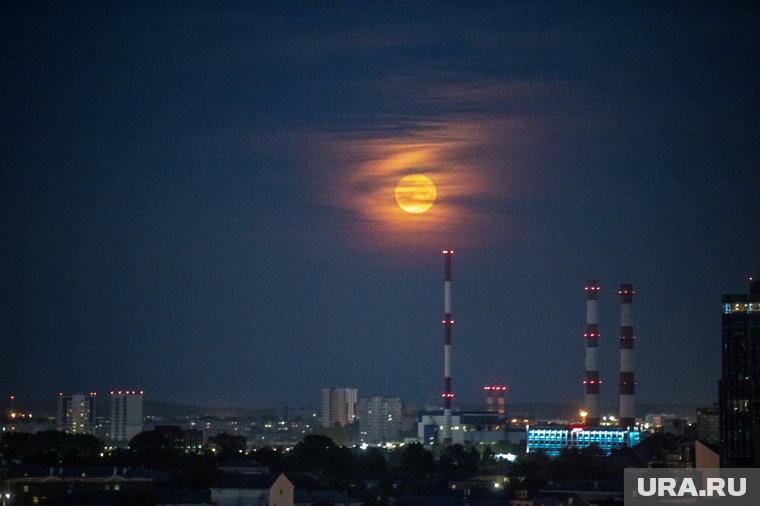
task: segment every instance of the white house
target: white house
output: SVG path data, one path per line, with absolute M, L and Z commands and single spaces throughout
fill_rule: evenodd
M 294 506 L 294 486 L 284 474 L 277 475 L 267 474 L 249 474 L 225 473 L 211 486 L 211 500 L 218 506 Z

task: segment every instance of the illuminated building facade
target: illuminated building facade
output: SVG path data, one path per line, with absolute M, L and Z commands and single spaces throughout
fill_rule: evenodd
M 541 426 L 527 427 L 527 453 L 543 450 L 548 456 L 558 456 L 564 449 L 580 449 L 596 446 L 607 456 L 614 450 L 636 446 L 640 441 L 640 431 L 626 428 L 614 427 L 600 427 L 586 428 L 579 426 L 560 426 L 549 425 Z
M 57 401 L 56 425 L 59 431 L 75 434 L 93 434 L 95 423 L 95 407 L 96 393 L 66 395 L 62 392 L 60 392 Z
M 508 431 L 503 419 L 497 412 L 456 412 L 451 415 L 452 429 L 452 444 L 464 444 L 493 443 L 508 440 Z M 424 413 L 420 415 L 417 426 L 417 439 L 425 445 L 443 444 L 444 436 L 444 429 L 447 417 L 439 412 L 434 414 Z
M 722 374 L 719 384 L 720 450 L 721 467 L 760 467 L 760 281 L 751 281 L 749 294 L 733 295 L 723 295 L 722 300 Z
M 396 441 L 399 437 L 402 413 L 402 404 L 400 399 L 379 396 L 361 398 L 358 403 L 358 415 L 362 441 L 373 444 Z
M 337 426 L 342 427 L 348 424 L 356 421 L 356 411 L 358 396 L 358 391 L 354 388 L 328 388 L 322 389 L 321 410 L 321 423 L 323 428 L 329 428 Z
M 110 431 L 111 439 L 115 442 L 127 443 L 135 436 L 143 430 L 143 391 L 127 390 L 120 390 L 118 391 L 111 391 L 111 427 Z

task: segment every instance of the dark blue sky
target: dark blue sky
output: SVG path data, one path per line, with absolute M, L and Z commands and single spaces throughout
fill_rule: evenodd
M 320 387 L 348 386 L 418 402 L 437 400 L 442 388 L 442 247 L 454 248 L 454 390 L 459 400 L 480 400 L 483 384 L 508 384 L 510 401 L 582 402 L 584 286 L 587 279 L 600 279 L 602 403 L 616 406 L 620 282 L 635 284 L 637 402 L 713 402 L 720 373 L 720 294 L 747 291 L 747 276 L 760 276 L 760 34 L 760 10 L 750 2 L 323 2 L 134 4 L 6 2 L 0 8 L 0 142 L 2 239 L 0 243 L 0 394 L 50 398 L 57 392 L 142 388 L 149 398 L 215 405 L 267 406 L 317 404 Z M 438 200 L 430 212 L 413 217 L 399 210 L 392 195 L 396 181 L 408 173 L 425 173 L 438 185 Z

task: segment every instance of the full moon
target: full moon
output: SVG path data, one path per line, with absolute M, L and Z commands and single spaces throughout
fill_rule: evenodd
M 415 214 L 423 213 L 429 210 L 434 204 L 436 197 L 436 187 L 432 180 L 423 175 L 416 174 L 405 176 L 400 180 L 395 189 L 395 197 L 397 202 L 401 209 L 408 213 Z

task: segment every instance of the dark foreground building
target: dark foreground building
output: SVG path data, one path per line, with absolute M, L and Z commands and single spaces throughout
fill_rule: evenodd
M 752 281 L 750 285 L 750 294 L 724 295 L 722 299 L 722 376 L 719 383 L 720 436 L 720 455 L 721 467 L 760 467 L 760 281 Z

